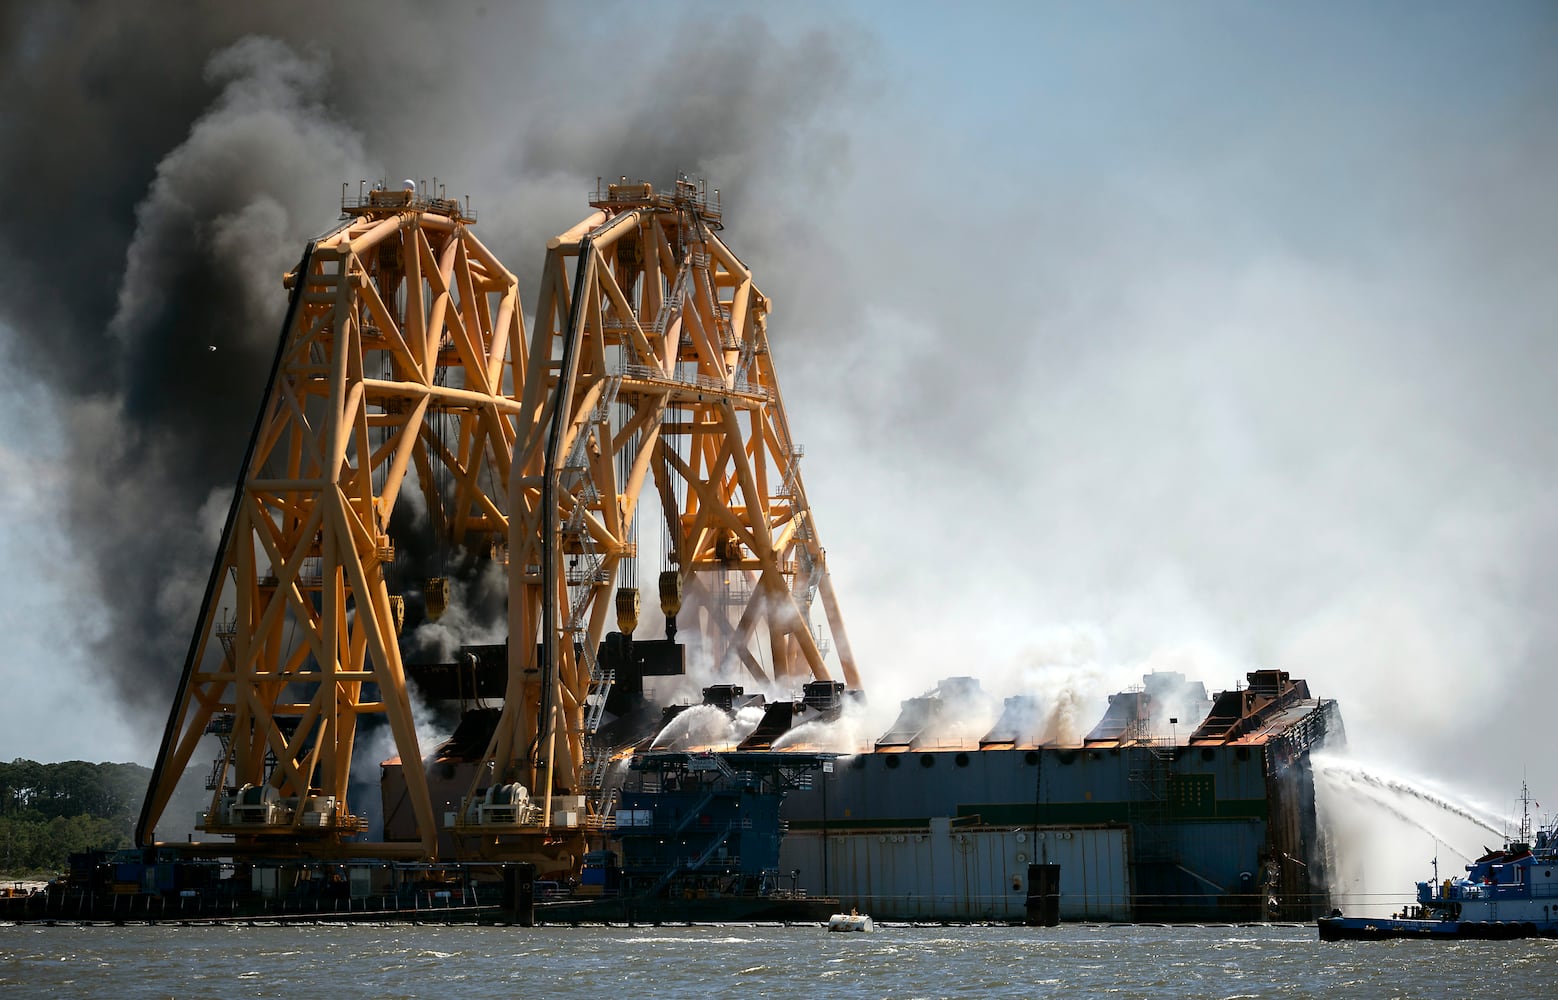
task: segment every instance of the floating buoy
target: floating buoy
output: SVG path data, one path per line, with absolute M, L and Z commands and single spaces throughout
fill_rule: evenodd
M 874 932 L 874 925 L 872 919 L 869 915 L 863 915 L 854 910 L 847 914 L 841 913 L 832 915 L 829 919 L 827 928 L 829 932 Z

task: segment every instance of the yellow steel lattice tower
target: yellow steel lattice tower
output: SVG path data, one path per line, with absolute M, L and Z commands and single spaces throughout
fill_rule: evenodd
M 523 366 L 525 341 L 517 281 L 471 233 L 468 209 L 408 190 L 375 190 L 342 205 L 347 222 L 312 245 L 288 280 L 291 296 L 282 343 L 142 814 L 137 839 L 147 843 L 203 734 L 223 737 L 203 830 L 235 837 L 234 846 L 331 854 L 434 855 L 435 815 L 419 766 L 406 768 L 408 793 L 422 839 L 414 844 L 347 843 L 364 825 L 346 795 L 360 717 L 385 715 L 402 760 L 421 761 L 397 639 L 402 600 L 385 585 L 395 555 L 387 527 L 413 468 L 437 533 L 455 545 L 502 539 L 507 534 L 507 482 L 519 406 L 510 394 L 515 364 Z
M 846 685 L 860 685 L 806 496 L 767 341 L 768 300 L 753 284 L 751 272 L 719 238 L 720 206 L 703 189 L 682 180 L 668 193 L 625 179 L 595 192 L 593 215 L 551 241 L 543 271 L 511 480 L 509 697 L 489 754 L 497 770 L 514 769 L 541 790 L 592 787 L 582 769 L 606 750 L 588 745 L 612 680 L 594 656 L 615 609 L 618 627 L 631 633 L 638 603 L 633 580 L 619 580 L 619 565 L 635 554 L 633 522 L 650 476 L 665 516 L 671 570 L 659 581 L 662 604 L 672 623 L 682 601 L 703 606 L 702 627 L 715 633 L 724 663 L 777 690 L 830 676 L 813 624 L 813 602 L 819 596 Z

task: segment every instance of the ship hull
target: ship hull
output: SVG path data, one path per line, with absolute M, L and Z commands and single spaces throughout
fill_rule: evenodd
M 1296 754 L 1273 742 L 1164 747 L 1133 746 L 874 752 L 841 759 L 809 789 L 790 793 L 781 812 L 787 828 L 780 852 L 780 871 L 798 871 L 804 883 L 884 920 L 1023 921 L 1028 913 L 1029 864 L 1059 865 L 1061 920 L 1177 921 L 1310 920 L 1330 910 L 1307 745 Z M 1334 702 L 1314 709 L 1334 716 Z

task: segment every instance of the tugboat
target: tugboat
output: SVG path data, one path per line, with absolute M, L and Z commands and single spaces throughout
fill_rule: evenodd
M 1490 850 L 1466 868 L 1467 876 L 1438 879 L 1436 858 L 1434 880 L 1417 883 L 1417 903 L 1388 918 L 1345 917 L 1338 911 L 1317 921 L 1321 941 L 1382 940 L 1403 938 L 1502 939 L 1533 937 L 1558 937 L 1558 816 L 1533 838 L 1529 807 L 1531 802 L 1526 784 L 1522 783 L 1521 796 L 1523 815 L 1519 834 L 1500 850 Z

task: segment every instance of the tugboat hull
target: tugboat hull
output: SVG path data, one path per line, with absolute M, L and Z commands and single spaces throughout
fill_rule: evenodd
M 1558 937 L 1558 922 L 1472 921 L 1402 919 L 1353 917 L 1327 917 L 1317 920 L 1320 941 L 1374 941 L 1404 939 L 1425 939 L 1500 940 L 1539 937 L 1551 938 Z

